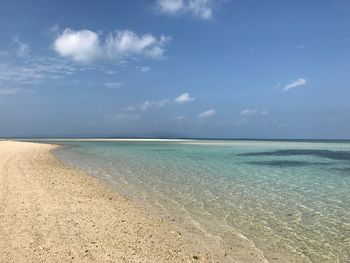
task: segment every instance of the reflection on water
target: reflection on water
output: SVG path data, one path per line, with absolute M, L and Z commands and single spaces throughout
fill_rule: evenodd
M 222 142 L 214 143 L 203 141 L 199 142 L 77 142 L 65 144 L 76 146 L 60 149 L 56 153 L 64 162 L 79 167 L 112 184 L 122 193 L 133 196 L 166 213 L 187 231 L 194 233 L 204 242 L 211 246 L 216 246 L 228 257 L 239 257 L 241 252 L 249 250 L 253 253 L 273 262 L 350 262 L 350 178 L 349 173 L 350 143 L 264 142 Z

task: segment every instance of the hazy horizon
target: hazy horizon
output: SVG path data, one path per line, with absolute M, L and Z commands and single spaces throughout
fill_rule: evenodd
M 350 139 L 350 76 L 348 72 L 350 65 L 350 3 L 344 0 L 326 1 L 290 1 L 194 0 L 106 1 L 102 3 L 81 1 L 6 0 L 1 2 L 0 15 L 0 27 L 2 34 L 0 41 L 0 137 L 154 137 L 284 139 Z

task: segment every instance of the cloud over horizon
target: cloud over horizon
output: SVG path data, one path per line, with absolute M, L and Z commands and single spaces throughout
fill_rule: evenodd
M 128 30 L 121 30 L 108 34 L 107 38 L 102 39 L 101 34 L 90 30 L 75 30 L 67 28 L 58 35 L 54 41 L 53 46 L 54 49 L 60 56 L 72 59 L 77 62 L 88 63 L 95 61 L 99 59 L 106 60 L 118 60 L 131 56 L 140 56 L 156 60 L 164 59 L 165 45 L 170 41 L 170 37 L 162 35 L 157 38 L 151 34 L 139 35 L 132 31 Z

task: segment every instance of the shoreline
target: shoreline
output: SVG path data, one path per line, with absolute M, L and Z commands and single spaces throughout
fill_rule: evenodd
M 219 262 L 268 262 L 264 254 L 264 251 L 257 247 L 254 242 L 235 229 L 219 222 L 215 221 L 216 226 L 222 229 L 222 233 L 217 233 L 210 231 L 202 224 L 201 220 L 197 221 L 191 214 L 184 212 L 181 207 L 173 208 L 169 207 L 158 199 L 145 199 L 141 197 L 131 189 L 127 187 L 123 188 L 123 181 L 118 181 L 110 180 L 111 176 L 105 177 L 94 173 L 90 168 L 86 169 L 75 162 L 68 162 L 63 157 L 65 154 L 64 149 L 70 145 L 58 144 L 59 148 L 51 152 L 61 162 L 67 166 L 84 172 L 86 175 L 94 178 L 123 197 L 128 199 L 135 203 L 140 209 L 145 210 L 157 217 L 164 218 L 174 226 L 184 235 L 188 235 L 193 242 L 200 244 L 199 247 L 206 248 L 214 259 Z M 221 236 L 221 234 L 229 235 L 232 237 L 228 240 Z M 174 206 L 179 205 L 174 201 L 170 201 Z M 163 201 L 168 200 L 172 200 L 165 197 Z M 282 262 L 288 262 L 284 257 Z
M 58 147 L 58 145 L 8 141 L 0 141 L 0 236 L 8 238 L 0 240 L 0 262 L 179 262 L 223 262 L 224 258 L 219 259 L 189 235 L 182 233 L 170 220 L 152 214 L 139 206 L 134 202 L 120 195 L 98 180 L 78 170 L 66 166 L 59 161 L 50 151 Z

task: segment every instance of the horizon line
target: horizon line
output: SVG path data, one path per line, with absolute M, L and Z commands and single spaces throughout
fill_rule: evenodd
M 183 136 L 176 137 L 166 136 L 162 137 L 142 136 L 85 136 L 60 136 L 56 137 L 50 136 L 32 136 L 34 137 L 26 136 L 0 136 L 0 140 L 65 140 L 69 139 L 76 140 L 133 140 L 175 140 L 173 141 L 180 140 L 220 140 L 253 141 L 350 141 L 350 138 L 343 138 L 339 139 L 331 138 L 260 138 L 238 137 L 181 137 Z

